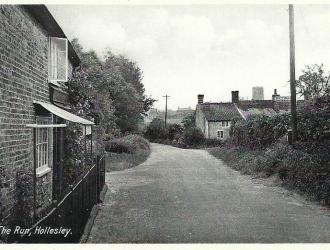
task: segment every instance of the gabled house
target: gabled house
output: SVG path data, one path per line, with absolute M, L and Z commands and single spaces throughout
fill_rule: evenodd
M 260 114 L 271 116 L 281 112 L 288 112 L 290 109 L 290 105 L 289 101 L 277 101 L 276 99 L 270 100 L 239 100 L 239 91 L 232 91 L 232 101 L 224 103 L 220 102 L 215 103 L 213 102 L 204 102 L 204 95 L 198 95 L 198 103 L 195 112 L 195 123 L 203 132 L 206 138 L 211 139 L 226 140 L 229 136 L 230 127 L 233 120 L 246 119 L 250 116 Z
M 234 103 L 204 103 L 203 101 L 204 95 L 198 95 L 198 103 L 196 107 L 195 120 L 196 126 L 200 128 L 203 132 L 206 138 L 223 140 L 229 137 L 229 130 L 231 123 L 233 119 L 242 119 L 241 115 Z
M 48 10 L 44 5 L 0 5 L 0 156 L 0 222 L 4 223 L 13 219 L 17 215 L 18 193 L 17 187 L 22 184 L 17 181 L 26 173 L 32 172 L 34 180 L 33 186 L 34 208 L 34 215 L 40 213 L 57 201 L 61 195 L 61 186 L 60 179 L 64 154 L 63 147 L 66 125 L 68 121 L 81 124 L 86 134 L 90 133 L 93 122 L 72 114 L 68 108 L 68 97 L 64 83 L 70 78 L 73 70 L 80 65 L 80 60 L 61 28 Z

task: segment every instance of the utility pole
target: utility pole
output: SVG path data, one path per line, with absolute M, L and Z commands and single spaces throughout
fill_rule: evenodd
M 165 97 L 166 101 L 165 106 L 165 129 L 167 125 L 167 106 L 168 98 L 171 97 L 166 94 L 166 95 L 162 97 Z
M 297 121 L 296 100 L 296 89 L 295 68 L 295 50 L 294 29 L 294 9 L 292 4 L 289 4 L 289 26 L 290 46 L 290 82 L 291 102 L 291 106 L 292 126 L 292 143 L 295 143 L 297 139 Z

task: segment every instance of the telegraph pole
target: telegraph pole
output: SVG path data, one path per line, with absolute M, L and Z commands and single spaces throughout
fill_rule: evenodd
M 292 143 L 295 143 L 297 139 L 297 121 L 296 100 L 296 89 L 295 68 L 295 53 L 294 22 L 294 9 L 292 4 L 289 4 L 289 26 L 290 46 L 290 82 L 291 102 L 291 106 L 292 126 Z
M 168 98 L 171 97 L 166 94 L 166 95 L 162 97 L 165 97 L 166 100 L 165 105 L 165 129 L 167 125 L 167 106 Z

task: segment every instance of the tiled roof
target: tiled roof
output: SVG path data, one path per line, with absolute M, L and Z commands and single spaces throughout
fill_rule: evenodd
M 210 121 L 231 120 L 235 118 L 241 120 L 243 115 L 245 119 L 251 115 L 255 115 L 260 114 L 271 116 L 277 113 L 286 112 L 290 110 L 290 102 L 275 102 L 272 100 L 243 100 L 245 101 L 240 101 L 236 104 L 232 103 L 207 103 L 199 104 L 205 116 L 206 120 Z
M 274 102 L 271 100 L 242 100 L 244 101 L 239 101 L 239 103 L 237 103 L 237 106 L 242 110 L 246 110 L 254 108 L 257 109 L 264 109 L 269 108 L 274 109 Z
M 252 115 L 264 115 L 271 116 L 277 113 L 274 109 L 270 108 L 263 108 L 265 109 L 259 108 L 250 108 L 246 110 L 242 110 L 240 109 L 241 114 L 246 118 Z
M 239 119 L 243 119 L 236 107 L 235 104 L 231 103 L 204 103 L 202 104 L 198 104 L 200 105 L 206 119 L 206 120 L 210 121 L 231 120 L 235 118 Z

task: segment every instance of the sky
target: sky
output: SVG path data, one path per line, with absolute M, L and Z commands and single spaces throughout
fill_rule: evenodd
M 164 94 L 169 95 L 168 106 L 172 110 L 181 107 L 195 107 L 197 100 L 197 94 L 205 94 L 204 101 L 226 102 L 231 100 L 231 90 L 238 90 L 241 98 L 252 99 L 252 86 L 263 86 L 265 99 L 270 99 L 275 87 L 280 95 L 289 95 L 289 34 L 287 5 L 217 5 L 110 5 L 46 5 L 70 40 L 77 37 L 85 50 L 95 50 L 101 59 L 108 48 L 115 54 L 123 54 L 137 63 L 143 72 L 143 81 L 147 94 L 158 100 L 154 106 L 164 110 L 165 102 Z M 296 72 L 297 78 L 306 65 L 323 63 L 326 70 L 330 70 L 330 5 L 295 5 Z

